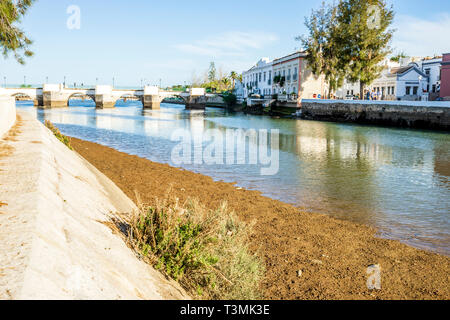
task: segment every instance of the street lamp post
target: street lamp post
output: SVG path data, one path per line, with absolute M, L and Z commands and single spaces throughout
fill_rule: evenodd
M 66 76 L 64 76 L 64 80 L 63 85 L 65 89 L 66 86 Z
M 24 76 L 24 86 L 26 86 L 26 76 Z

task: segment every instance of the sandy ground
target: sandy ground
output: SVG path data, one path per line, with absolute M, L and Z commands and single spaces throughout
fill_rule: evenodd
M 387 240 L 376 237 L 376 230 L 350 222 L 337 220 L 325 215 L 303 212 L 294 206 L 262 196 L 259 192 L 239 189 L 231 184 L 214 181 L 209 177 L 122 153 L 110 148 L 73 138 L 72 144 L 79 153 L 113 181 L 135 202 L 137 192 L 146 204 L 152 204 L 157 197 L 162 198 L 171 185 L 179 198 L 195 197 L 211 208 L 216 208 L 224 199 L 244 221 L 256 221 L 251 248 L 258 251 L 265 261 L 267 270 L 262 289 L 267 299 L 450 299 L 450 258 L 445 256 L 412 248 L 397 241 Z M 368 290 L 367 285 L 367 267 L 378 263 L 381 267 L 381 290 Z

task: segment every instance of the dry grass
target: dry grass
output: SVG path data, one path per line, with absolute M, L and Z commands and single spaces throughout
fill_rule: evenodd
M 0 141 L 0 158 L 8 156 L 12 154 L 14 150 L 14 148 L 8 144 L 2 141 Z
M 191 199 L 183 203 L 169 193 L 166 198 L 154 207 L 141 206 L 140 210 L 132 215 L 114 219 L 115 229 L 125 235 L 128 245 L 134 249 L 144 260 L 168 276 L 176 280 L 193 296 L 201 299 L 250 300 L 261 298 L 259 288 L 264 272 L 263 263 L 258 256 L 250 253 L 248 247 L 251 226 L 239 221 L 233 212 L 224 204 L 215 210 L 208 210 L 197 201 Z
M 23 123 L 22 119 L 18 114 L 16 117 L 16 121 L 12 128 L 9 131 L 6 136 L 3 140 L 8 141 L 17 141 L 17 136 L 22 132 L 21 129 L 20 129 Z
M 14 150 L 14 148 L 7 142 L 11 141 L 17 141 L 17 137 L 21 132 L 20 127 L 22 126 L 23 122 L 20 116 L 18 115 L 17 114 L 15 123 L 13 126 L 2 140 L 0 140 L 0 158 L 8 156 L 12 154 Z
M 59 129 L 55 126 L 48 120 L 45 121 L 45 125 L 55 136 L 55 137 L 68 147 L 70 150 L 74 150 L 73 149 L 71 145 L 71 141 L 70 138 L 62 134 Z

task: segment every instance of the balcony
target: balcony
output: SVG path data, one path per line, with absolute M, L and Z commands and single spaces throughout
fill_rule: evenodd
M 297 101 L 298 97 L 298 95 L 296 94 L 279 94 L 277 100 L 281 102 L 293 102 Z

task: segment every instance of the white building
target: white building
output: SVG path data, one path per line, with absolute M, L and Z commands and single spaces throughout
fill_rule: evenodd
M 292 94 L 296 95 L 299 91 L 299 87 L 298 83 L 301 58 L 305 56 L 305 54 L 300 52 L 296 52 L 296 53 L 283 57 L 274 60 L 273 66 L 274 76 L 281 81 L 274 81 L 273 85 L 273 89 L 274 93 L 279 94 Z
M 423 100 L 422 96 L 427 93 L 427 86 L 430 78 L 419 68 L 417 64 L 413 62 L 406 66 L 388 68 L 384 69 L 379 78 L 371 84 L 372 97 L 378 100 Z
M 242 100 L 244 97 L 244 85 L 241 81 L 237 80 L 236 80 L 235 84 L 234 93 L 237 97 L 238 99 Z
M 257 94 L 261 96 L 268 96 L 272 95 L 272 66 L 273 62 L 268 58 L 263 58 L 256 63 L 250 70 L 243 72 L 244 94 L 244 98 L 247 98 L 253 94 Z
M 314 76 L 306 60 L 307 53 L 298 51 L 294 53 L 274 60 L 273 63 L 273 73 L 274 79 L 272 88 L 273 94 L 286 95 L 290 100 L 320 98 L 326 97 L 328 93 L 328 86 L 326 85 L 324 76 Z
M 338 99 L 351 99 L 351 97 L 355 97 L 359 95 L 360 93 L 360 82 L 352 83 L 349 81 L 345 80 L 343 86 L 335 91 L 335 98 Z
M 429 94 L 430 101 L 439 97 L 441 77 L 442 57 L 435 57 L 433 58 L 426 58 L 416 64 L 421 68 L 422 72 L 428 76 L 428 81 L 426 90 Z

